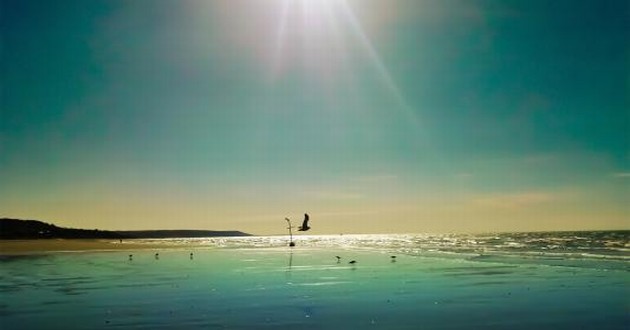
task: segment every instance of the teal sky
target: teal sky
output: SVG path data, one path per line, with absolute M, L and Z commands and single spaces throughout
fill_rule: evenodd
M 196 229 L 235 229 L 257 234 L 284 234 L 284 216 L 299 219 L 305 211 L 311 213 L 313 234 L 463 231 L 630 229 L 629 51 L 630 11 L 627 1 L 494 1 L 354 0 L 62 1 L 2 0 L 0 4 L 0 216 L 43 220 L 64 226 L 110 229 L 185 228 Z

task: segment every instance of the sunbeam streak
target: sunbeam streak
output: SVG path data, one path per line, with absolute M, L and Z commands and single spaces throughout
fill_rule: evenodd
M 273 59 L 272 80 L 273 82 L 279 74 L 282 58 L 282 52 L 284 48 L 284 43 L 285 39 L 289 8 L 290 6 L 291 0 L 282 0 L 282 9 L 280 18 L 280 22 L 278 26 L 275 51 Z
M 298 1 L 282 0 L 279 4 L 279 20 L 276 28 L 271 69 L 272 83 L 276 83 L 284 74 L 288 73 L 290 68 L 301 68 L 303 74 L 310 79 L 323 79 L 322 83 L 326 85 L 340 84 L 343 79 L 343 75 L 354 74 L 341 69 L 356 67 L 356 62 L 348 63 L 349 59 L 365 58 L 374 72 L 377 80 L 396 106 L 404 113 L 405 119 L 417 124 L 417 119 L 414 111 L 407 101 L 376 49 L 350 4 L 345 0 L 302 0 Z
M 340 0 L 341 6 L 342 4 L 344 14 L 352 28 L 368 55 L 388 90 L 392 93 L 394 98 L 401 108 L 405 109 L 408 114 L 412 114 L 412 110 L 408 105 L 394 80 L 392 79 L 391 75 L 378 54 L 374 48 L 374 46 L 365 33 L 359 21 L 353 11 L 345 0 Z M 412 120 L 416 118 L 411 115 Z

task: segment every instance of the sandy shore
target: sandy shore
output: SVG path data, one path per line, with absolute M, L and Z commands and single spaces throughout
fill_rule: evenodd
M 118 240 L 113 240 L 101 239 L 97 240 L 85 239 L 43 239 L 39 240 L 0 240 L 0 254 L 14 254 L 37 253 L 49 252 L 72 251 L 86 251 L 109 250 L 116 250 L 151 249 L 158 248 L 162 249 L 166 247 L 165 245 L 152 244 L 144 242 L 139 242 L 135 240 L 123 240 L 122 243 Z

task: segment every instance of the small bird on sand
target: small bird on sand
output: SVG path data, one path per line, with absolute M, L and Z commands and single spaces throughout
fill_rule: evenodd
M 309 215 L 305 213 L 304 216 L 303 224 L 299 227 L 298 226 L 298 231 L 307 231 L 311 228 L 308 226 L 309 216 Z
M 159 259 L 159 253 L 155 253 L 155 259 Z
M 339 263 L 341 258 L 340 256 L 335 256 L 337 259 L 337 263 Z
M 190 256 L 191 261 L 193 258 L 193 254 L 191 251 Z
M 397 256 L 393 255 L 389 258 L 391 258 L 391 262 L 396 262 L 396 257 Z
M 356 260 L 352 260 L 348 263 L 351 264 L 355 264 L 358 262 Z
M 133 259 L 133 255 L 131 253 L 129 256 L 129 260 L 132 260 Z

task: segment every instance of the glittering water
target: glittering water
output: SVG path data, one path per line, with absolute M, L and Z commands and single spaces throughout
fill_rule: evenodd
M 84 252 L 10 256 L 0 257 L 0 328 L 9 329 L 196 328 L 342 329 L 348 328 L 415 329 L 466 329 L 473 328 L 516 329 L 626 329 L 630 321 L 628 232 L 580 232 L 576 233 L 536 233 L 481 235 L 379 235 L 295 236 L 296 248 L 288 248 L 286 237 L 258 237 L 144 240 L 147 245 L 163 244 L 166 248 L 115 252 Z

